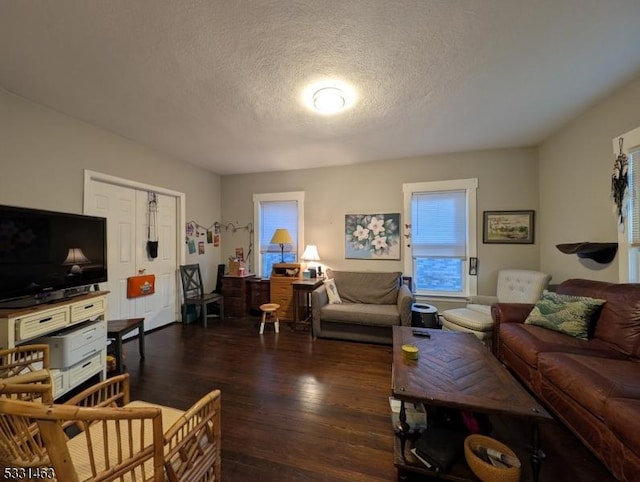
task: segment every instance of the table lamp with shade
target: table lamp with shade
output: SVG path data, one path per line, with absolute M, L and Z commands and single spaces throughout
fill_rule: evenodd
M 319 254 L 316 245 L 307 245 L 301 259 L 308 262 L 316 262 L 320 260 Z M 315 278 L 318 276 L 322 276 L 321 266 L 318 263 L 317 271 L 315 267 L 309 267 L 310 275 L 311 278 Z
M 90 263 L 90 261 L 84 254 L 81 248 L 69 248 L 67 256 L 62 265 L 71 266 L 69 275 L 78 275 L 82 273 L 82 269 L 80 265 Z
M 281 262 L 284 263 L 284 244 L 293 244 L 293 240 L 290 234 L 286 228 L 280 228 L 275 231 L 273 236 L 270 242 L 272 244 L 279 244 L 281 251 Z

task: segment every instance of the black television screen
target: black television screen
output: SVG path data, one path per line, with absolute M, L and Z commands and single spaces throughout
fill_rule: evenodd
M 79 293 L 79 288 L 107 281 L 106 218 L 0 205 L 0 306 L 27 306 Z

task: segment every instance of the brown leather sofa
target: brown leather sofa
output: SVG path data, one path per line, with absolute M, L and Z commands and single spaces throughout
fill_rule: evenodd
M 492 316 L 495 322 L 494 343 L 496 354 L 539 398 L 608 468 L 617 479 L 627 481 L 640 481 L 640 284 L 618 284 L 580 279 L 571 279 L 559 284 L 557 293 L 603 299 L 607 301 L 594 316 L 588 340 L 583 340 L 541 327 L 523 323 L 534 305 L 497 303 L 492 306 Z

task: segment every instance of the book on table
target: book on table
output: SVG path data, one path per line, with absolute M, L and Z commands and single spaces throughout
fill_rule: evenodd
M 440 472 L 447 472 L 451 467 L 462 455 L 464 451 L 464 441 L 467 435 L 462 432 L 436 427 L 428 427 L 420 436 L 414 444 L 415 454 L 433 470 Z
M 412 430 L 422 430 L 427 428 L 427 416 L 423 404 L 419 403 L 405 402 L 406 421 Z M 389 397 L 389 401 L 391 410 L 392 424 L 394 428 L 398 426 L 401 406 L 401 401 L 392 397 Z
M 425 459 L 421 457 L 416 448 L 415 447 L 411 449 L 410 450 L 410 451 L 417 460 L 418 460 L 428 468 L 430 469 L 434 469 L 430 462 L 429 462 Z

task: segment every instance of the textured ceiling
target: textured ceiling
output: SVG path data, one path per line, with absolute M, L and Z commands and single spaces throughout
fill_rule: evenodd
M 221 174 L 307 168 L 478 149 L 535 145 L 585 108 L 640 72 L 640 0 L 418 0 L 414 1 L 284 0 L 0 0 L 0 87 L 163 152 Z M 310 111 L 301 99 L 308 85 L 335 78 L 353 87 L 356 97 L 352 107 L 338 116 L 320 116 Z

